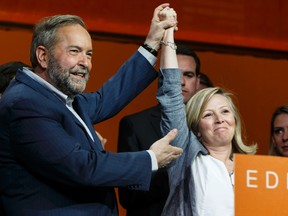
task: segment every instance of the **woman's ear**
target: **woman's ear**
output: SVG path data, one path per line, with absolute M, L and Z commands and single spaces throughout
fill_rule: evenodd
M 37 60 L 39 64 L 42 68 L 47 69 L 48 61 L 48 51 L 44 46 L 40 45 L 41 46 L 38 46 L 36 50 L 36 54 Z

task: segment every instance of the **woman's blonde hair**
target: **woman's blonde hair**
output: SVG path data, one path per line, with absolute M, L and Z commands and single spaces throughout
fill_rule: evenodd
M 223 89 L 219 87 L 211 87 L 203 89 L 198 92 L 190 99 L 186 105 L 187 124 L 190 129 L 196 136 L 198 132 L 198 128 L 201 117 L 208 102 L 212 97 L 213 95 L 218 94 L 222 95 L 226 98 L 234 116 L 235 120 L 235 133 L 232 140 L 232 150 L 231 154 L 234 153 L 255 154 L 257 149 L 257 144 L 251 145 L 247 145 L 243 143 L 242 136 L 242 130 L 241 119 L 237 108 L 234 103 L 232 99 L 232 93 L 228 92 Z

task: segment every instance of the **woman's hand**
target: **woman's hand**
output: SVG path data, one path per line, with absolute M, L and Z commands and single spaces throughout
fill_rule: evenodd
M 171 22 L 172 24 L 174 21 L 175 25 L 173 26 L 172 26 L 176 32 L 177 29 L 178 31 L 177 22 L 177 15 L 176 11 L 173 8 L 168 7 L 164 8 L 164 9 L 160 11 L 159 16 L 160 21 L 165 21 L 167 20 Z M 172 27 L 171 26 L 167 26 L 166 30 L 167 29 Z

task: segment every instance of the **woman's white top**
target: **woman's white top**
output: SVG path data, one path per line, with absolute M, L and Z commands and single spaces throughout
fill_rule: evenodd
M 192 165 L 192 170 L 193 176 L 195 183 L 195 191 L 196 209 L 192 211 L 194 216 L 234 216 L 234 171 L 230 176 L 224 164 L 221 160 L 216 159 L 209 155 L 203 155 L 199 154 L 195 159 Z

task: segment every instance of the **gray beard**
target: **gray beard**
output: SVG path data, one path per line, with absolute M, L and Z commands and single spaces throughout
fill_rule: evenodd
M 84 90 L 89 77 L 90 76 L 86 75 L 87 77 L 80 88 L 79 87 L 77 88 L 73 82 L 70 77 L 70 70 L 68 69 L 63 69 L 57 61 L 53 56 L 49 56 L 48 64 L 47 73 L 54 86 L 59 90 L 65 94 L 70 97 L 74 97 L 78 94 L 82 93 Z

